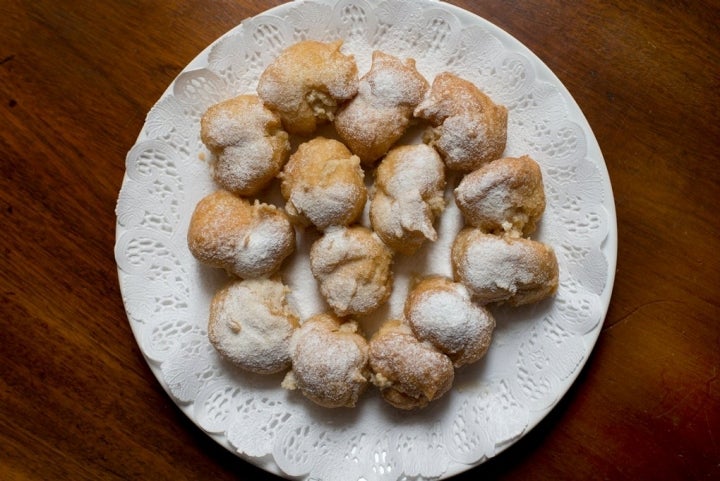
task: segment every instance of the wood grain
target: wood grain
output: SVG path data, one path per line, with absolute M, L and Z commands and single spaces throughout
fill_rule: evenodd
M 276 1 L 33 1 L 12 0 L 0 6 L 0 250 L 2 258 L 0 281 L 0 478 L 11 480 L 60 479 L 218 479 L 277 479 L 219 447 L 187 419 L 156 382 L 135 343 L 122 305 L 113 253 L 115 237 L 115 205 L 124 172 L 124 156 L 134 142 L 149 109 L 184 66 L 208 44 L 247 17 L 281 3 Z M 549 416 L 514 446 L 488 462 L 457 477 L 466 481 L 480 476 L 504 479 L 717 479 L 720 475 L 720 223 L 716 208 L 720 199 L 720 41 L 720 6 L 715 2 L 486 1 L 452 1 L 500 26 L 533 50 L 558 76 L 581 106 L 601 146 L 614 189 L 619 235 L 618 263 L 612 301 L 598 344 L 576 383 Z

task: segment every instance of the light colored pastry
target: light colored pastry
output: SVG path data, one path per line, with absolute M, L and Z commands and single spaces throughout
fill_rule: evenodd
M 318 280 L 321 293 L 334 312 L 340 316 L 356 314 L 365 314 L 375 310 L 388 299 L 392 289 L 392 274 L 391 270 L 392 252 L 370 229 L 360 226 L 345 228 L 337 228 L 328 231 L 311 245 L 310 256 L 312 274 Z
M 398 58 L 376 50 L 372 56 L 372 66 L 369 72 L 360 79 L 358 94 L 337 113 L 334 124 L 341 139 L 364 163 L 371 164 L 384 155 L 390 148 L 405 132 L 410 122 L 414 109 L 422 99 L 428 88 L 428 83 L 416 69 L 414 59 L 408 58 L 403 62 Z
M 425 98 L 415 109 L 414 116 L 428 120 L 433 127 L 426 131 L 425 140 L 439 151 L 449 169 L 467 172 L 477 169 L 486 163 L 501 157 L 506 145 L 507 131 L 507 109 L 503 106 L 497 105 L 474 84 L 448 72 L 437 75 Z
M 538 221 L 544 211 L 546 203 L 541 170 L 538 164 L 530 157 L 526 155 L 518 158 L 502 158 L 489 163 L 466 175 L 455 190 L 456 203 L 462 212 L 467 223 L 486 232 L 500 234 L 504 233 L 515 236 L 528 236 L 534 232 Z
M 490 345 L 495 325 L 495 319 L 488 310 L 473 303 L 467 290 L 463 285 L 441 276 L 433 276 L 421 280 L 411 291 L 405 303 L 404 312 L 407 321 L 413 332 L 419 340 L 429 342 L 451 359 L 455 367 L 475 362 L 484 357 Z
M 400 409 L 407 410 L 423 408 L 446 393 L 452 386 L 454 378 L 454 370 L 451 360 L 444 354 L 440 352 L 430 343 L 419 341 L 407 325 L 398 320 L 392 320 L 385 323 L 369 342 L 369 364 L 373 373 L 372 382 L 380 389 L 382 397 L 390 404 Z
M 397 147 L 391 150 L 378 166 L 375 176 L 375 185 L 370 206 L 370 220 L 373 229 L 383 241 L 394 250 L 403 254 L 414 254 L 425 240 L 437 241 L 437 234 L 433 226 L 434 219 L 441 213 L 445 206 L 444 195 L 445 183 L 444 166 L 440 157 L 434 149 L 424 144 Z
M 283 131 L 279 117 L 264 106 L 258 97 L 253 95 L 242 95 L 211 106 L 201 118 L 201 139 L 214 155 L 213 172 L 215 181 L 223 188 L 240 195 L 251 196 L 263 189 L 281 170 L 288 157 L 290 146 L 287 132 Z
M 351 224 L 361 214 L 367 199 L 367 190 L 363 180 L 364 173 L 360 166 L 360 159 L 355 156 L 339 141 L 322 137 L 318 137 L 300 145 L 280 174 L 281 181 L 281 192 L 286 201 L 286 210 L 293 220 L 302 225 L 311 224 L 321 230 L 334 226 L 343 226 Z
M 189 249 L 198 260 L 211 266 L 224 268 L 229 272 L 244 279 L 268 276 L 278 270 L 284 259 L 295 250 L 295 232 L 286 214 L 274 206 L 255 202 L 254 204 L 227 191 L 219 190 L 203 198 L 196 206 L 191 218 L 187 237 Z
M 308 40 L 299 42 L 287 48 L 264 70 L 259 79 L 257 91 L 260 98 L 271 109 L 279 113 L 285 128 L 290 134 L 311 135 L 320 124 L 333 119 L 339 105 L 355 96 L 358 88 L 357 68 L 353 57 L 344 55 L 340 51 L 342 40 L 329 43 Z
M 484 233 L 480 229 L 466 228 L 459 233 L 452 247 L 451 257 L 456 280 L 464 284 L 468 289 L 476 302 L 483 304 L 495 302 L 505 302 L 511 305 L 522 305 L 539 301 L 554 294 L 557 290 L 559 275 L 557 259 L 552 248 L 543 243 L 523 238 L 502 237 Z
M 331 314 L 324 313 L 309 318 L 296 330 L 291 339 L 290 348 L 292 368 L 283 381 L 282 386 L 290 390 L 298 389 L 309 399 L 319 405 L 330 408 L 341 407 L 354 407 L 368 384 L 369 372 L 367 365 L 368 359 L 368 346 L 366 340 L 357 333 L 357 325 L 353 320 L 343 323 Z
M 216 293 L 211 302 L 208 329 L 209 341 L 222 356 L 244 370 L 262 374 L 268 374 L 281 371 L 289 367 L 291 362 L 289 349 L 291 336 L 298 325 L 298 317 L 288 305 L 286 301 L 286 295 L 289 289 L 279 281 L 267 279 L 235 280 Z

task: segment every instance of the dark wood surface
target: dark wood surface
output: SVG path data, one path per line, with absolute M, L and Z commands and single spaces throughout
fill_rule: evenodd
M 279 3 L 275 1 L 97 1 L 11 0 L 0 3 L 0 415 L 0 478 L 7 480 L 48 479 L 276 479 L 217 446 L 182 414 L 156 381 L 136 345 L 123 308 L 113 254 L 116 198 L 123 178 L 125 153 L 133 144 L 148 110 L 183 67 L 208 44 L 244 19 Z M 456 479 L 716 479 L 720 478 L 720 255 L 720 157 L 720 11 L 717 2 L 593 1 L 486 1 L 452 1 L 502 27 L 533 50 L 562 80 L 583 110 L 601 146 L 613 186 L 617 210 L 619 245 L 615 285 L 609 312 L 594 352 L 573 387 L 544 421 L 504 453 Z

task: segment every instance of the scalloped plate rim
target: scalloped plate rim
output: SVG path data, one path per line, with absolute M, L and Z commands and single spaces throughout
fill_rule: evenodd
M 425 0 L 437 4 L 437 8 L 448 9 L 463 22 L 478 23 L 487 30 L 506 47 L 514 51 L 519 51 L 530 60 L 538 77 L 558 88 L 570 110 L 570 114 L 588 134 L 588 151 L 585 157 L 594 159 L 602 177 L 606 182 L 606 196 L 602 204 L 608 215 L 608 232 L 601 244 L 601 249 L 606 257 L 608 268 L 606 283 L 600 298 L 602 306 L 602 317 L 597 326 L 583 336 L 588 348 L 586 356 L 557 393 L 557 398 L 545 409 L 533 411 L 536 415 L 528 419 L 528 425 L 520 436 L 497 447 L 494 457 L 509 448 L 535 428 L 560 402 L 587 364 L 601 331 L 607 314 L 615 280 L 618 242 L 616 209 L 608 170 L 598 143 L 584 114 L 570 92 L 551 69 L 530 49 L 502 28 L 474 13 L 452 4 L 437 0 Z M 270 454 L 259 458 L 248 456 L 235 450 L 223 434 L 207 432 L 199 425 L 192 412 L 193 403 L 180 403 L 175 400 L 163 378 L 159 365 L 140 348 L 141 353 L 151 371 L 170 399 L 201 431 L 226 449 L 248 462 L 270 473 L 290 479 L 277 465 Z M 276 15 L 292 6 L 313 0 L 294 0 L 271 8 L 244 19 L 238 24 L 218 37 L 190 61 L 176 76 L 154 104 L 173 92 L 174 85 L 179 77 L 188 72 L 207 67 L 210 50 L 218 43 L 241 28 L 243 23 L 260 15 Z M 484 457 L 474 464 L 464 464 L 450 460 L 447 469 L 439 479 L 446 479 L 483 464 L 489 459 Z M 123 303 L 127 313 L 126 298 L 123 292 L 122 273 L 118 266 L 118 277 Z M 134 145 L 149 138 L 145 135 L 146 118 Z M 140 339 L 138 328 L 128 319 L 132 331 L 137 343 Z M 116 223 L 116 243 L 125 229 Z M 128 179 L 125 173 L 122 184 Z

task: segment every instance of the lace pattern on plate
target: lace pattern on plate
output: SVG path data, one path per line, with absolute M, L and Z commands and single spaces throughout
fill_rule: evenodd
M 493 456 L 525 434 L 558 402 L 585 362 L 599 333 L 611 287 L 615 243 L 606 241 L 614 228 L 612 195 L 604 165 L 588 125 L 560 84 L 530 52 L 492 25 L 457 8 L 432 0 L 296 1 L 247 20 L 209 47 L 179 76 L 150 112 L 136 144 L 128 153 L 125 177 L 117 205 L 117 240 L 115 252 L 127 315 L 140 347 L 161 383 L 192 420 L 230 449 L 251 460 L 272 459 L 266 469 L 308 479 L 348 479 L 387 480 L 447 477 Z M 345 39 L 344 50 L 355 55 L 361 75 L 369 68 L 371 52 L 376 48 L 401 57 L 415 57 L 419 71 L 429 79 L 447 69 L 474 82 L 498 102 L 510 108 L 507 155 L 531 154 L 541 165 L 549 204 L 536 237 L 554 246 L 560 263 L 561 282 L 556 299 L 520 309 L 496 308 L 499 324 L 490 353 L 482 363 L 458 371 L 453 391 L 423 411 L 409 414 L 391 409 L 375 394 L 367 394 L 355 410 L 323 410 L 279 388 L 280 377 L 240 374 L 223 362 L 207 342 L 206 323 L 209 299 L 226 276 L 198 266 L 187 248 L 185 234 L 194 203 L 214 189 L 206 154 L 199 138 L 199 118 L 209 105 L 239 93 L 254 92 L 260 72 L 286 46 L 306 38 L 322 40 Z

